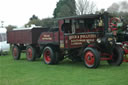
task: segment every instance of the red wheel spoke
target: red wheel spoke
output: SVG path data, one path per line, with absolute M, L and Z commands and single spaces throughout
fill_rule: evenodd
M 32 49 L 30 47 L 27 52 L 27 54 L 28 58 L 32 58 Z
M 44 54 L 44 58 L 47 64 L 48 63 L 51 61 L 50 53 L 49 49 L 46 49 Z
M 87 51 L 84 57 L 85 61 L 86 64 L 89 65 L 94 65 L 95 59 L 94 55 L 91 51 Z
M 17 56 L 17 49 L 15 47 L 13 50 L 13 55 L 16 56 Z
M 47 56 L 47 60 L 50 61 L 51 60 L 50 56 Z

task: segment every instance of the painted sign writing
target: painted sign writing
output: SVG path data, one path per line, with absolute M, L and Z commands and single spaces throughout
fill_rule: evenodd
M 76 46 L 81 45 L 86 42 L 86 43 L 90 43 L 95 41 L 96 37 L 96 35 L 94 34 L 87 34 L 85 35 L 75 35 L 69 36 L 69 37 L 70 46 L 74 46 L 78 45 Z
M 42 40 L 52 40 L 52 37 L 49 35 L 43 35 L 42 38 Z
M 96 38 L 96 35 L 94 34 L 89 34 L 85 35 L 75 35 L 69 36 L 69 40 L 76 39 L 82 39 L 85 38 L 83 39 L 92 38 Z

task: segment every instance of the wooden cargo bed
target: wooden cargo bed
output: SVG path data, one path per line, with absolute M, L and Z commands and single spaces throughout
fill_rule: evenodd
M 8 31 L 7 34 L 7 42 L 13 44 L 37 44 L 39 37 L 42 32 L 45 32 L 49 30 L 48 28 L 32 28 L 34 29 L 30 29 L 18 30 Z

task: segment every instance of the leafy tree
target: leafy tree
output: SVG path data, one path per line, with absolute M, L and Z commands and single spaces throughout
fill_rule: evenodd
M 57 21 L 55 19 L 51 18 L 44 18 L 46 19 L 42 19 L 41 22 L 41 26 L 46 28 L 55 27 L 57 26 Z
M 38 17 L 35 15 L 31 15 L 33 16 L 29 19 L 32 20 L 38 20 Z
M 29 21 L 26 25 L 25 23 L 25 27 L 29 26 L 30 28 L 32 24 L 33 26 L 33 24 L 37 26 L 41 26 L 41 20 L 37 19 L 36 19 Z
M 33 24 L 37 26 L 41 26 L 47 28 L 53 27 L 57 26 L 57 22 L 54 21 L 57 21 L 52 18 L 46 18 L 41 20 L 37 18 L 30 18 L 29 22 L 26 24 L 25 23 L 25 27 L 29 27 L 27 26 L 31 27 L 32 23 Z
M 10 25 L 9 24 L 6 28 L 8 31 L 13 30 L 15 27 L 16 29 L 16 26 Z
M 76 9 L 75 0 L 59 0 L 59 2 L 57 4 L 53 14 L 54 16 L 54 18 L 58 18 L 63 17 L 76 15 Z
M 33 24 L 37 26 L 41 26 L 41 20 L 35 15 L 33 15 L 29 20 L 29 21 L 26 25 L 25 23 L 25 27 L 29 26 L 29 27 Z

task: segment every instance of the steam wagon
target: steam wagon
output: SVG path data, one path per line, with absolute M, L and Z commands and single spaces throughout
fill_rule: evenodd
M 92 14 L 77 16 L 75 16 L 63 18 L 58 19 L 58 27 L 56 28 L 50 28 L 50 30 L 46 28 L 47 29 L 41 28 L 34 28 L 30 30 L 19 30 L 9 31 L 8 34 L 8 43 L 10 43 L 13 45 L 12 52 L 14 59 L 20 59 L 20 54 L 22 50 L 26 50 L 27 60 L 32 61 L 39 57 L 40 57 L 41 53 L 43 55 L 43 59 L 46 65 L 47 64 L 56 64 L 61 61 L 65 58 L 69 58 L 73 61 L 83 61 L 85 66 L 89 68 L 96 68 L 100 65 L 100 61 L 105 60 L 111 65 L 115 65 L 118 66 L 122 63 L 123 59 L 123 51 L 120 46 L 116 44 L 116 37 L 115 37 L 113 32 L 108 32 L 110 31 L 109 27 L 112 16 L 111 17 L 108 13 L 105 13 L 101 14 Z

